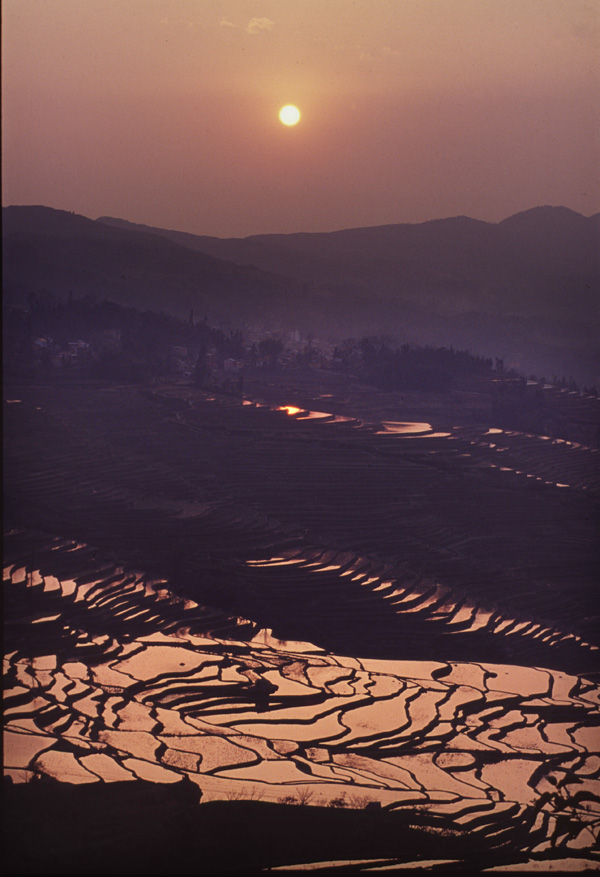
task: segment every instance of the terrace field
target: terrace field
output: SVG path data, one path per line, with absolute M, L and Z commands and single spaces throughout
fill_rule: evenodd
M 183 382 L 146 387 L 109 384 L 74 376 L 5 385 L 5 774 L 9 776 L 9 860 L 22 874 L 82 870 L 92 874 L 127 866 L 127 873 L 231 873 L 320 862 L 323 873 L 334 863 L 351 871 L 419 864 L 426 868 L 560 867 L 597 869 L 599 734 L 597 587 L 600 569 L 598 541 L 599 450 L 590 445 L 600 422 L 598 399 L 546 389 L 577 441 L 503 430 L 490 419 L 485 386 L 463 386 L 449 396 L 383 393 L 349 378 L 305 369 L 248 374 L 244 400 L 192 389 Z M 26 843 L 37 811 L 51 816 L 38 845 Z M 98 846 L 94 862 L 86 856 L 90 844 Z

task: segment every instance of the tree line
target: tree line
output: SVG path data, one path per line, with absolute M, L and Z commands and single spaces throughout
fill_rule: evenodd
M 408 344 L 397 347 L 388 339 L 377 337 L 365 337 L 359 340 L 349 339 L 334 350 L 333 363 L 340 365 L 348 373 L 352 372 L 366 382 L 385 390 L 434 392 L 443 393 L 449 392 L 456 378 L 490 373 L 494 367 L 492 359 L 474 355 L 466 351 L 458 351 L 451 347 L 414 347 Z

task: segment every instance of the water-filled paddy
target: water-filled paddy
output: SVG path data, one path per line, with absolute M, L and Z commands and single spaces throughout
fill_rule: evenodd
M 357 810 L 371 803 L 464 832 L 463 844 L 499 844 L 522 862 L 591 855 L 597 825 L 598 693 L 593 677 L 597 656 L 590 597 L 596 582 L 588 497 L 598 487 L 592 451 L 504 431 L 501 449 L 492 447 L 486 430 L 433 429 L 429 423 L 397 420 L 408 432 L 383 430 L 361 418 L 304 416 L 249 405 L 229 406 L 199 398 L 175 411 L 155 396 L 74 389 L 72 400 L 32 387 L 8 408 L 9 526 L 6 542 L 6 771 L 20 785 L 36 774 L 81 786 L 141 780 L 174 786 L 186 776 L 209 802 L 241 798 L 270 802 L 309 795 L 312 806 L 338 800 Z

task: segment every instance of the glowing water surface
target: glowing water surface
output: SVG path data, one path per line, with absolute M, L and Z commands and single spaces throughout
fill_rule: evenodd
M 381 434 L 392 433 L 410 435 L 420 435 L 431 432 L 432 430 L 431 424 L 427 423 L 409 422 L 382 422 L 383 430 L 378 432 L 377 434 Z
M 189 620 L 199 608 L 191 601 L 176 601 L 165 581 L 137 578 L 132 587 L 123 573 L 123 593 L 128 595 L 130 617 L 138 616 L 148 602 L 157 610 L 146 634 L 124 642 L 108 633 L 82 640 L 82 660 L 61 660 L 53 654 L 27 659 L 16 652 L 6 655 L 5 772 L 22 783 L 37 771 L 73 784 L 140 779 L 172 784 L 185 775 L 200 786 L 205 800 L 237 796 L 271 800 L 302 795 L 319 804 L 344 796 L 348 806 L 364 807 L 369 800 L 400 808 L 423 805 L 432 813 L 453 814 L 458 820 L 480 813 L 502 827 L 505 811 L 541 806 L 548 821 L 548 843 L 558 843 L 550 777 L 555 770 L 579 792 L 594 792 L 591 726 L 581 725 L 597 708 L 598 693 L 567 674 L 542 669 L 464 662 L 378 660 L 332 654 L 308 642 L 280 640 L 270 628 L 260 630 L 248 641 L 191 634 Z M 31 592 L 45 590 L 66 597 L 65 620 L 76 604 L 83 631 L 88 608 L 107 607 L 101 581 L 78 586 L 35 571 L 29 576 Z M 593 844 L 598 812 L 581 808 L 576 817 L 589 835 L 585 848 Z M 317 572 L 323 568 L 341 569 L 328 552 L 306 566 Z M 14 566 L 5 572 L 8 583 L 24 582 L 23 570 Z M 163 606 L 167 618 L 178 605 L 180 617 L 159 631 Z M 481 610 L 463 605 L 460 611 L 481 625 Z M 294 558 L 268 557 L 262 564 L 283 567 Z M 59 623 L 57 615 L 38 618 L 38 628 Z M 392 580 L 380 582 L 402 598 L 402 589 Z M 561 712 L 557 720 L 552 718 L 552 705 L 557 697 Z M 92 642 L 98 645 L 93 662 L 86 660 Z M 106 627 L 110 631 L 110 610 L 106 608 Z M 122 604 L 109 585 L 111 598 Z M 509 707 L 497 708 L 508 697 Z M 569 839 L 559 841 L 568 851 Z
M 332 422 L 348 422 L 355 421 L 355 418 L 342 415 L 334 415 L 330 413 L 302 409 L 295 406 L 288 405 L 284 406 L 279 406 L 274 410 L 283 411 L 298 420 L 328 420 Z

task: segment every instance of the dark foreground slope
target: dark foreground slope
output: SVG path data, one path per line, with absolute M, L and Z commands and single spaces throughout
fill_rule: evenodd
M 372 864 L 402 868 L 403 864 L 435 861 L 477 871 L 489 864 L 509 864 L 519 860 L 507 845 L 484 837 L 465 845 L 465 831 L 449 831 L 440 820 L 424 812 L 402 813 L 372 812 L 245 801 L 211 802 L 197 806 L 198 789 L 192 784 L 159 785 L 140 781 L 136 782 L 75 786 L 43 781 L 31 784 L 5 788 L 7 844 L 3 856 L 6 873 L 25 874 L 247 874 L 304 863 L 330 863 L 336 874 L 357 873 Z M 526 836 L 530 826 L 525 825 L 513 833 Z M 339 862 L 348 862 L 348 868 L 341 868 Z

